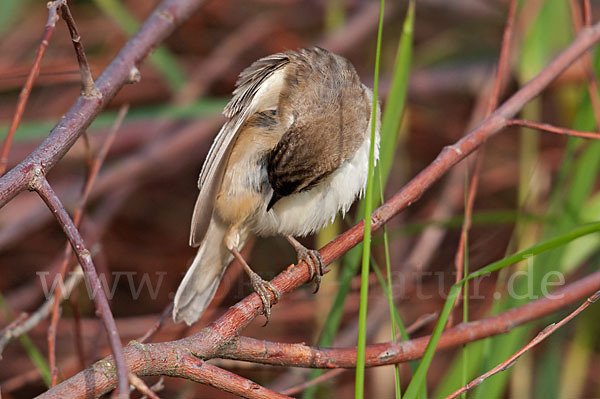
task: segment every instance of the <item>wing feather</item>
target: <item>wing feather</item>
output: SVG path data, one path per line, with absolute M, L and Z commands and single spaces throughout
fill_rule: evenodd
M 196 247 L 202 242 L 208 228 L 214 209 L 215 199 L 224 175 L 226 165 L 240 130 L 250 116 L 257 112 L 277 107 L 279 96 L 285 80 L 284 67 L 290 62 L 287 53 L 278 53 L 263 58 L 255 62 L 241 73 L 236 84 L 232 99 L 225 108 L 224 113 L 228 119 L 222 127 L 210 149 L 200 174 L 198 184 L 200 192 L 194 208 L 191 226 L 190 245 Z

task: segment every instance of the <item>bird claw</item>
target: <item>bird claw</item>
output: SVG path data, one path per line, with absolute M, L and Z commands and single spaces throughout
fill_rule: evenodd
M 269 323 L 270 319 L 271 310 L 271 306 L 279 301 L 280 297 L 280 292 L 269 282 L 264 280 L 257 274 L 253 272 L 250 276 L 251 283 L 254 290 L 260 298 L 262 302 L 263 308 L 263 314 L 265 315 L 266 321 L 263 327 Z M 269 295 L 269 290 L 273 296 L 273 302 L 271 302 Z
M 319 251 L 305 248 L 300 248 L 297 252 L 298 260 L 303 261 L 308 265 L 310 273 L 310 279 L 315 281 L 315 288 L 314 293 L 318 292 L 320 285 L 322 277 L 324 274 L 324 269 L 322 257 Z

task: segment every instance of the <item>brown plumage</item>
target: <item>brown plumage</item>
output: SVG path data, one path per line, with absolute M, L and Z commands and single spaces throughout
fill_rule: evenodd
M 318 230 L 334 218 L 340 209 L 345 212 L 365 185 L 369 143 L 372 94 L 360 81 L 354 68 L 349 61 L 324 49 L 313 48 L 275 54 L 258 60 L 240 74 L 232 99 L 223 112 L 229 118 L 215 139 L 201 172 L 199 180 L 200 193 L 193 213 L 190 245 L 199 247 L 198 253 L 177 292 L 173 316 L 176 321 L 185 321 L 189 324 L 197 320 L 213 296 L 223 271 L 234 256 L 238 258 L 250 276 L 253 287 L 261 297 L 268 320 L 271 294 L 276 301 L 279 293 L 251 270 L 238 252 L 251 232 L 264 235 L 284 234 L 298 251 L 299 259 L 306 260 L 319 283 L 322 267 L 318 252 L 307 250 L 291 237 L 305 235 Z

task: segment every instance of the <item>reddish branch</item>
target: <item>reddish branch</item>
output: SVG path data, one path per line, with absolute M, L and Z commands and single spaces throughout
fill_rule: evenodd
M 595 292 L 600 288 L 600 271 L 588 276 L 552 293 L 549 297 L 544 297 L 508 311 L 475 322 L 463 323 L 445 331 L 440 340 L 437 349 L 444 349 L 500 334 L 508 332 L 514 328 L 529 321 L 543 317 Z M 312 347 L 301 344 L 291 344 L 263 341 L 245 337 L 239 337 L 223 348 L 221 357 L 274 365 L 319 368 L 353 368 L 356 363 L 356 348 L 325 348 Z M 366 357 L 368 366 L 373 367 L 415 360 L 421 357 L 429 341 L 429 335 L 406 341 L 368 345 Z
M 53 130 L 47 139 L 35 151 L 0 180 L 0 206 L 4 205 L 18 193 L 28 187 L 31 181 L 36 181 L 35 188 L 57 215 L 88 275 L 92 276 L 92 287 L 101 287 L 93 281 L 93 265 L 77 231 L 43 175 L 64 155 L 101 109 L 130 78 L 131 74 L 153 46 L 169 34 L 180 20 L 190 14 L 202 2 L 198 0 L 166 0 L 157 9 L 97 81 L 97 87 L 103 97 L 93 99 L 81 97 Z M 236 354 L 237 359 L 246 357 L 266 362 L 264 348 L 271 344 L 244 338 L 235 338 L 261 312 L 261 303 L 256 294 L 252 294 L 233 307 L 220 318 L 197 334 L 180 341 L 159 344 L 131 345 L 125 348 L 125 357 L 133 372 L 150 375 L 161 374 L 184 377 L 218 386 L 223 389 L 246 389 L 235 394 L 257 397 L 258 393 L 272 394 L 263 388 L 194 358 L 190 353 L 206 358 L 223 356 L 233 346 L 247 354 Z M 600 24 L 582 30 L 574 42 L 537 76 L 524 86 L 476 128 L 455 144 L 445 148 L 434 161 L 385 204 L 374 212 L 371 221 L 373 229 L 378 229 L 391 218 L 417 200 L 435 182 L 452 167 L 508 125 L 508 121 L 529 101 L 536 96 L 556 77 L 600 39 Z M 553 299 L 544 307 L 537 301 L 481 322 L 473 323 L 447 330 L 438 347 L 445 347 L 505 331 L 540 314 L 540 309 L 554 311 L 557 303 L 571 303 L 574 299 L 564 300 L 570 296 L 578 297 L 584 291 L 589 294 L 582 285 L 591 284 L 598 290 L 600 276 L 596 273 L 570 286 L 563 299 Z M 69 397 L 98 394 L 110 390 L 115 383 L 113 362 L 105 360 L 48 391 L 43 397 Z M 281 350 L 307 348 L 315 357 L 290 360 L 289 365 L 300 365 L 305 362 L 322 367 L 352 367 L 351 358 L 356 359 L 356 350 L 322 350 L 300 346 L 284 346 L 273 344 L 277 350 L 269 360 L 281 365 L 284 358 Z M 323 261 L 328 264 L 361 241 L 365 222 L 361 222 L 322 249 Z M 411 349 L 399 343 L 370 345 L 367 354 L 370 366 L 401 361 Z M 308 280 L 309 274 L 306 264 L 291 267 L 273 279 L 272 284 L 283 293 L 288 292 Z M 409 342 L 424 348 L 429 338 L 425 337 Z M 110 322 L 105 320 L 107 330 L 117 333 Z M 510 320 L 503 324 L 498 316 L 505 316 Z M 111 339 L 118 341 L 118 336 L 110 335 Z
M 462 279 L 464 274 L 465 259 L 467 250 L 468 234 L 471 227 L 472 213 L 479 183 L 479 177 L 481 172 L 485 150 L 485 143 L 476 153 L 475 166 L 469 183 L 467 199 L 465 207 L 464 216 L 458 248 L 455 257 L 456 283 Z M 509 72 L 509 61 L 511 41 L 517 1 L 511 0 L 506 24 L 503 35 L 500 53 L 494 83 L 485 116 L 489 116 L 497 106 L 500 96 L 502 88 L 506 83 Z M 448 319 L 447 326 L 453 325 L 453 312 Z M 455 302 L 454 307 L 457 308 L 461 301 L 460 295 L 458 295 Z M 462 315 L 465 319 L 469 315 Z M 466 290 L 469 288 L 462 288 Z
M 592 28 L 583 29 L 575 41 L 538 75 L 524 86 L 477 127 L 455 144 L 444 148 L 435 160 L 393 197 L 374 212 L 371 221 L 373 229 L 378 229 L 392 217 L 415 201 L 436 181 L 453 166 L 506 126 L 508 119 L 513 117 L 526 103 L 536 96 L 557 76 L 600 39 L 600 23 Z M 235 339 L 246 326 L 261 313 L 261 302 L 256 294 L 252 294 L 227 311 L 224 315 L 197 334 L 180 341 L 168 343 L 145 345 L 141 354 L 132 346 L 126 347 L 125 354 L 132 371 L 136 373 L 161 374 L 174 375 L 169 373 L 168 360 L 161 366 L 156 364 L 159 359 L 181 358 L 181 351 L 190 351 L 199 357 L 210 358 L 222 356 L 229 346 L 240 341 Z M 95 373 L 92 367 L 49 391 L 45 397 L 77 397 L 105 392 L 113 386 L 115 378 L 107 378 L 107 373 Z M 360 222 L 321 250 L 323 261 L 327 265 L 362 240 L 364 222 Z M 448 330 L 438 345 L 442 348 L 465 342 L 461 337 L 482 337 L 493 333 L 493 323 L 479 327 L 471 322 L 467 329 L 463 326 Z M 298 267 L 290 267 L 270 282 L 282 293 L 290 292 L 309 279 L 309 271 L 304 263 Z M 390 346 L 372 345 L 368 351 L 369 365 L 386 364 L 404 359 L 405 353 L 400 350 L 408 348 L 394 347 L 398 352 L 387 352 Z M 516 319 L 501 325 L 497 333 L 502 332 L 519 321 L 523 322 L 542 307 L 526 305 L 511 315 Z M 350 356 L 356 359 L 355 349 L 348 349 L 344 357 L 337 359 L 340 363 L 323 362 L 320 367 L 341 366 L 351 367 Z M 94 393 L 77 390 L 68 395 L 68 390 L 86 386 L 82 382 L 92 380 L 98 389 Z M 318 362 L 316 356 L 302 359 L 295 359 L 294 365 Z M 586 293 L 597 291 L 599 275 L 595 274 L 581 281 L 588 282 L 594 276 L 594 288 Z M 422 348 L 427 344 L 427 338 L 421 338 L 410 343 L 421 342 Z M 322 350 L 331 355 L 343 354 L 338 350 Z M 143 354 L 158 351 L 155 357 L 144 358 Z M 281 363 L 281 352 L 276 352 L 275 358 Z M 264 360 L 264 352 L 260 351 L 257 358 Z M 264 349 L 262 341 L 259 346 Z M 181 347 L 186 344 L 186 350 Z M 242 342 L 249 342 L 247 338 Z
M 186 378 L 199 381 L 192 367 L 185 362 L 198 360 L 189 354 L 205 358 L 222 357 L 282 366 L 331 368 L 340 367 L 349 368 L 354 367 L 356 360 L 356 348 L 326 349 L 312 347 L 301 344 L 286 344 L 262 341 L 245 337 L 240 337 L 215 348 L 207 348 L 206 341 L 211 340 L 208 327 L 199 333 L 177 341 L 152 344 L 143 344 L 133 342 L 125 348 L 125 357 L 131 371 L 139 375 L 166 375 Z M 438 349 L 445 349 L 491 336 L 509 332 L 512 328 L 553 313 L 566 306 L 591 294 L 600 288 L 600 270 L 552 293 L 550 297 L 545 297 L 491 317 L 474 322 L 458 325 L 445 331 L 438 344 Z M 114 386 L 115 381 L 112 368 L 106 365 L 112 360 L 110 356 L 39 396 L 40 399 L 59 398 L 80 398 L 95 397 L 107 392 Z M 429 335 L 408 341 L 368 345 L 366 351 L 367 365 L 371 367 L 414 360 L 421 357 L 429 340 Z M 222 380 L 230 377 L 214 374 L 212 384 L 225 384 Z M 228 333 L 222 329 L 221 334 Z
M 331 379 L 348 370 L 341 368 L 331 370 L 313 379 L 291 387 L 280 393 L 287 395 L 293 395 L 303 391 L 315 385 Z M 409 336 L 427 324 L 433 321 L 439 316 L 436 312 L 423 315 L 406 328 L 406 332 Z M 400 334 L 397 335 L 396 340 L 401 340 Z
M 486 379 L 513 366 L 520 357 L 532 348 L 544 340 L 561 327 L 578 315 L 593 303 L 600 299 L 600 291 L 597 291 L 591 296 L 581 305 L 566 317 L 557 323 L 554 323 L 548 326 L 543 330 L 530 342 L 506 360 L 491 370 L 478 377 L 466 385 L 462 387 L 447 397 L 446 399 L 453 399 L 479 385 Z
M 290 397 L 274 392 L 238 375 L 210 364 L 187 353 L 181 360 L 179 365 L 181 369 L 176 371 L 179 375 L 197 382 L 212 386 L 221 390 L 229 392 L 244 398 L 261 399 L 291 399 Z
M 600 133 L 596 132 L 585 132 L 567 128 L 559 127 L 545 123 L 541 123 L 529 121 L 518 119 L 511 119 L 506 122 L 510 126 L 519 126 L 557 134 L 590 139 L 600 139 Z
M 42 59 L 44 55 L 50 39 L 54 31 L 55 25 L 59 18 L 58 11 L 61 1 L 55 1 L 48 4 L 49 13 L 48 18 L 41 41 L 35 56 L 32 68 L 30 70 L 25 83 L 20 92 L 16 110 L 10 125 L 9 130 L 4 140 L 0 156 L 0 177 L 4 174 L 7 165 L 9 153 L 14 135 L 19 125 L 27 103 L 33 84 L 39 73 Z

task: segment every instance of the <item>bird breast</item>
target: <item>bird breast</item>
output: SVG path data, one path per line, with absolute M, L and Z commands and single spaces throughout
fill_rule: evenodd
M 247 224 L 254 233 L 265 236 L 281 234 L 296 236 L 303 236 L 316 232 L 334 220 L 340 211 L 345 214 L 357 197 L 363 194 L 367 182 L 371 127 L 369 123 L 363 142 L 351 158 L 343 162 L 341 166 L 317 184 L 309 189 L 295 193 L 280 199 L 271 209 L 267 211 L 267 204 L 273 193 L 273 188 L 269 185 L 267 166 L 269 152 L 274 148 L 284 132 L 274 126 L 268 129 L 250 121 L 240 133 L 228 162 L 222 185 L 216 199 L 216 211 L 222 219 L 231 225 Z M 378 159 L 379 147 L 379 116 L 377 116 L 375 151 L 375 159 Z
M 260 206 L 252 217 L 252 230 L 257 234 L 266 236 L 280 234 L 295 236 L 304 236 L 318 231 L 334 220 L 340 211 L 344 216 L 356 198 L 363 195 L 367 183 L 370 146 L 370 125 L 368 133 L 353 157 L 343 162 L 341 166 L 313 187 L 307 190 L 298 192 L 282 198 L 268 212 L 265 206 Z M 266 188 L 263 192 L 265 204 L 271 198 L 272 190 L 267 181 Z M 379 126 L 376 126 L 375 159 L 378 159 L 379 149 Z M 265 168 L 261 168 L 261 179 L 267 179 L 267 173 Z

